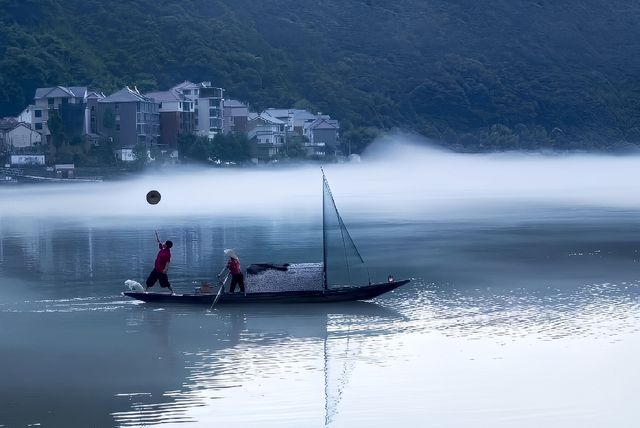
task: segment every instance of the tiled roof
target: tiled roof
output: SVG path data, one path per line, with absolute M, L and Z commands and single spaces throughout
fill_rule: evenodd
M 98 101 L 100 103 L 112 103 L 119 102 L 117 103 L 136 102 L 154 102 L 151 99 L 144 96 L 138 92 L 130 89 L 129 87 L 126 87 Z
M 224 102 L 224 107 L 247 107 L 247 105 L 237 100 L 229 99 L 225 99 Z
M 171 91 L 187 89 L 196 89 L 200 86 L 189 81 L 184 81 L 184 82 L 177 85 L 171 88 Z
M 259 119 L 260 118 L 267 122 L 274 124 L 283 124 L 287 123 L 275 117 L 268 113 L 263 113 L 259 115 Z
M 93 98 L 100 99 L 105 97 L 104 94 L 95 92 L 96 91 L 92 91 L 87 93 L 87 98 L 90 99 L 88 98 L 95 99 Z
M 283 109 L 269 108 L 262 112 L 268 114 L 273 117 L 282 118 L 287 118 L 291 116 L 292 110 L 288 109 Z
M 27 128 L 27 129 L 37 133 L 41 133 L 37 131 L 36 131 L 31 128 L 30 124 L 22 122 L 18 123 L 9 130 L 9 132 L 10 132 L 22 126 L 23 127 Z
M 151 98 L 157 102 L 172 102 L 181 101 L 185 99 L 184 95 L 181 94 L 172 90 L 169 91 L 153 92 L 145 94 L 146 97 Z
M 313 120 L 317 118 L 317 116 L 313 114 L 306 110 L 300 109 L 294 109 L 293 112 L 293 119 L 297 121 L 300 120 Z
M 337 120 L 336 120 L 320 118 L 318 119 L 306 126 L 310 129 L 339 129 L 339 124 Z
M 80 97 L 84 98 L 87 92 L 87 87 L 69 87 L 57 86 L 55 87 L 41 88 L 37 88 L 34 99 L 48 98 L 55 97 Z

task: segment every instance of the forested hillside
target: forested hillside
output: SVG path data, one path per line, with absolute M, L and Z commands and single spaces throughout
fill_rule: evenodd
M 296 106 L 324 112 L 341 121 L 343 138 L 358 150 L 380 130 L 397 128 L 431 137 L 462 150 L 484 150 L 517 148 L 608 148 L 640 142 L 640 3 L 618 0 L 603 1 L 455 0 L 174 0 L 0 0 L 0 116 L 15 115 L 32 100 L 36 86 L 85 85 L 108 92 L 124 85 L 135 85 L 142 91 L 166 88 L 182 80 L 208 80 L 227 89 L 227 95 L 250 103 L 255 108 Z

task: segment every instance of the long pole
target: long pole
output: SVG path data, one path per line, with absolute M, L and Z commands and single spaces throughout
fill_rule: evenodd
M 326 226 L 325 212 L 326 206 L 326 189 L 325 191 L 326 183 L 326 179 L 323 168 L 321 167 L 323 182 L 322 194 L 323 196 L 322 202 L 323 216 L 322 215 L 323 223 L 322 222 L 323 230 L 323 291 L 326 291 L 328 289 L 327 274 L 327 240 L 326 233 L 327 235 Z
M 225 283 L 229 275 L 227 274 L 224 279 L 220 281 L 220 286 L 216 296 L 213 301 L 211 307 L 210 305 L 209 311 L 213 310 L 212 309 L 215 305 L 220 297 L 222 291 Z

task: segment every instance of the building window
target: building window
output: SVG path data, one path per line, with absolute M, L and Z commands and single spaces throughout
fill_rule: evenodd
M 43 124 L 40 122 L 36 123 L 35 124 L 35 129 L 38 130 L 42 130 L 43 128 Z
M 116 114 L 115 116 L 115 120 L 118 121 L 120 121 L 120 114 Z
M 63 105 L 67 105 L 69 100 L 67 99 L 69 98 L 62 98 L 61 103 Z
M 114 109 L 117 110 L 119 109 L 119 103 L 115 103 L 114 105 Z
M 53 106 L 54 104 L 54 98 L 48 98 L 48 104 L 49 106 Z
M 135 111 L 140 112 L 141 110 L 139 101 L 137 104 L 136 102 L 136 108 L 137 110 Z
M 120 125 L 118 122 L 115 126 L 116 131 L 120 131 Z
M 38 118 L 42 117 L 42 110 L 34 110 L 34 116 Z

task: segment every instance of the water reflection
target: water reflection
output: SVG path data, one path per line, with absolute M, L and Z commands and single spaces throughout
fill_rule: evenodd
M 129 316 L 129 324 L 141 329 L 150 329 L 158 344 L 159 356 L 170 369 L 175 370 L 173 363 L 176 349 L 181 350 L 181 358 L 186 372 L 184 381 L 180 388 L 162 392 L 162 397 L 127 390 L 116 394 L 129 402 L 130 410 L 112 413 L 116 423 L 125 426 L 145 426 L 163 423 L 207 422 L 207 418 L 218 424 L 282 426 L 277 414 L 284 415 L 298 426 L 321 426 L 316 418 L 321 405 L 325 406 L 325 423 L 329 423 L 337 413 L 342 390 L 348 381 L 349 371 L 344 368 L 356 363 L 358 351 L 375 332 L 377 323 L 388 323 L 402 318 L 398 312 L 373 304 L 356 303 L 332 306 L 267 306 L 249 311 L 239 308 L 219 308 L 207 316 L 179 311 L 174 308 L 159 311 L 144 307 Z M 242 391 L 248 414 L 240 408 L 237 412 L 226 408 L 225 399 L 234 394 L 233 389 Z M 280 390 L 273 384 L 297 378 L 303 384 Z M 368 326 L 368 331 L 352 332 L 351 326 Z M 273 424 L 262 418 L 274 418 Z M 196 326 L 193 322 L 195 317 L 199 320 Z
M 389 223 L 363 219 L 351 228 L 375 279 L 394 271 L 397 277 L 415 277 L 411 284 L 366 305 L 313 305 L 249 308 L 225 308 L 208 313 L 205 308 L 140 304 L 120 296 L 123 279 L 144 277 L 156 253 L 152 226 L 124 221 L 113 227 L 33 218 L 0 223 L 0 325 L 8 326 L 0 330 L 0 425 L 17 426 L 40 423 L 46 426 L 68 426 L 71 414 L 77 426 L 203 425 L 215 423 L 221 426 L 418 426 L 424 421 L 425 405 L 436 426 L 506 426 L 523 415 L 562 428 L 569 416 L 592 421 L 591 427 L 615 419 L 613 426 L 634 426 L 627 393 L 637 387 L 637 371 L 629 370 L 640 346 L 640 282 L 638 278 L 638 237 L 628 213 L 589 211 L 570 220 L 554 217 L 529 222 L 505 217 L 498 222 L 431 222 Z M 315 224 L 247 221 L 235 218 L 185 219 L 160 229 L 161 236 L 177 236 L 171 277 L 182 291 L 191 289 L 193 279 L 209 278 L 219 267 L 216 261 L 225 246 L 236 246 L 248 262 L 320 260 L 319 229 Z M 588 389 L 589 382 L 605 384 L 606 388 Z M 601 367 L 619 370 L 610 376 Z

